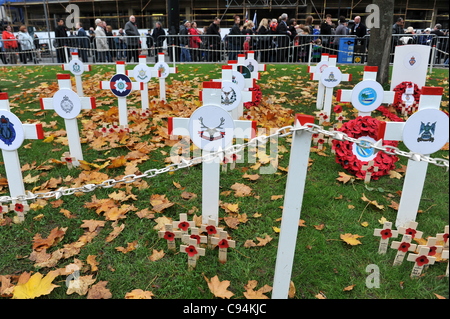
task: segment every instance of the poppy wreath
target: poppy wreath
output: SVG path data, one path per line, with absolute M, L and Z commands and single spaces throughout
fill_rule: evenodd
M 366 172 L 361 168 L 370 161 L 374 161 L 374 167 L 378 167 L 378 171 L 374 171 L 373 168 L 369 168 L 372 180 L 376 180 L 380 177 L 388 174 L 390 170 L 393 170 L 398 159 L 397 155 L 389 155 L 382 151 L 377 152 L 370 160 L 365 161 L 359 158 L 355 152 L 353 143 L 345 140 L 341 141 L 334 139 L 332 147 L 336 155 L 336 162 L 340 164 L 343 168 L 358 178 L 364 179 Z M 358 117 L 343 124 L 338 130 L 345 133 L 350 137 L 357 139 L 363 137 L 368 137 L 376 141 L 380 121 L 369 116 Z M 396 147 L 399 143 L 396 141 L 383 141 L 383 146 L 389 146 Z
M 253 106 L 258 106 L 260 103 L 262 99 L 262 94 L 261 89 L 259 85 L 255 84 L 253 87 L 249 88 L 249 91 L 254 91 L 255 100 L 254 101 L 246 102 L 244 103 L 244 107 L 248 109 Z
M 405 104 L 403 100 L 402 101 L 402 96 L 405 92 L 408 87 L 413 86 L 414 90 L 413 96 L 414 100 L 413 104 L 406 108 L 406 114 L 411 115 L 414 109 L 417 109 L 420 97 L 421 91 L 417 85 L 416 83 L 406 81 L 402 82 L 396 86 L 393 90 L 395 93 L 393 106 L 397 111 L 402 112 L 402 110 L 405 106 Z

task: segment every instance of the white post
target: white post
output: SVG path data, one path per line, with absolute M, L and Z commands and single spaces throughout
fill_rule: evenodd
M 288 174 L 283 207 L 280 236 L 278 246 L 272 297 L 274 299 L 286 299 L 288 295 L 298 231 L 298 226 L 303 198 L 307 173 L 312 134 L 308 131 L 294 131 L 292 140 Z M 305 115 L 296 115 L 295 127 L 297 128 L 308 123 L 314 123 L 314 117 Z

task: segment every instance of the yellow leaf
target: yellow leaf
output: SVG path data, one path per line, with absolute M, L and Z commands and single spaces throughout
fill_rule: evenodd
M 360 224 L 364 227 L 368 227 L 369 225 L 369 223 L 367 222 L 363 222 Z
M 45 143 L 51 143 L 55 138 L 55 136 L 51 135 L 47 137 L 42 141 Z
M 392 170 L 390 170 L 389 173 L 390 178 L 394 178 L 401 179 L 402 177 L 402 175 L 396 171 Z
M 362 244 L 357 238 L 365 237 L 355 234 L 355 235 L 348 233 L 344 234 L 341 234 L 340 237 L 342 240 L 349 244 L 353 246 L 354 245 Z
M 383 217 L 377 221 L 382 225 L 384 225 L 385 222 L 387 222 L 387 219 L 384 217 Z
M 352 288 L 356 285 L 351 285 L 346 287 L 342 290 L 345 291 L 350 291 L 354 289 Z
M 339 172 L 339 176 L 341 177 L 335 178 L 339 181 L 343 182 L 344 184 L 350 181 L 354 180 L 354 176 L 349 175 L 343 172 Z
M 151 297 L 155 295 L 150 291 L 144 291 L 141 289 L 136 289 L 128 293 L 126 293 L 125 298 L 126 299 L 152 299 Z
M 33 299 L 40 296 L 50 294 L 54 288 L 59 287 L 59 286 L 51 283 L 58 276 L 59 272 L 50 272 L 44 277 L 41 273 L 36 273 L 32 276 L 24 283 L 18 284 L 14 289 L 13 295 L 12 299 Z
M 211 292 L 215 297 L 229 299 L 235 294 L 230 291 L 228 289 L 230 282 L 229 280 L 220 281 L 217 275 L 209 279 L 204 275 L 203 276 L 206 281 Z
M 274 226 L 272 227 L 274 231 L 274 232 L 279 233 L 280 233 L 281 229 L 280 231 L 280 228 Z
M 365 195 L 363 192 L 363 196 L 360 198 L 364 201 L 367 202 L 372 205 L 373 205 L 379 209 L 384 210 L 384 205 L 381 205 L 376 202 L 378 201 L 368 199 L 368 197 L 367 199 Z
M 271 200 L 275 200 L 283 198 L 284 195 L 272 195 L 271 198 Z

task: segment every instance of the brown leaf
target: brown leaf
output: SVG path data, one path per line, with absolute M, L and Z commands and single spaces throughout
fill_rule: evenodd
M 90 232 L 94 232 L 97 228 L 101 228 L 105 226 L 106 221 L 92 220 L 83 220 L 84 223 L 79 227 L 84 228 L 88 228 Z
M 138 245 L 138 244 L 137 240 L 134 241 L 130 243 L 127 243 L 127 247 L 126 248 L 122 247 L 117 247 L 115 248 L 116 250 L 121 252 L 125 254 L 136 249 Z
M 108 282 L 106 281 L 101 281 L 91 287 L 87 295 L 87 299 L 108 299 L 112 298 L 112 295 L 109 289 L 105 288 Z
M 339 181 L 344 183 L 345 184 L 350 181 L 354 180 L 355 178 L 354 176 L 350 175 L 347 174 L 343 172 L 339 172 L 339 176 L 341 177 L 335 178 Z
M 67 227 L 65 228 L 59 228 L 57 227 L 53 229 L 52 230 L 47 238 L 42 238 L 40 234 L 36 234 L 33 238 L 33 244 L 32 249 L 38 251 L 51 247 L 59 242 L 64 236 L 67 229 Z
M 153 299 L 151 298 L 155 295 L 150 291 L 144 291 L 141 289 L 135 289 L 125 295 L 125 299 Z
M 170 207 L 174 205 L 174 203 L 171 203 L 166 197 L 166 195 L 163 195 L 153 194 L 150 199 L 150 204 L 153 206 L 153 210 L 156 212 L 160 213 L 161 212 L 165 209 Z
M 353 290 L 353 289 L 355 285 L 351 285 L 346 287 L 342 290 L 345 291 L 349 291 Z
M 228 280 L 220 281 L 217 275 L 209 279 L 204 275 L 203 276 L 208 285 L 208 287 L 215 297 L 221 298 L 224 299 L 229 299 L 235 294 L 228 290 L 230 283 Z
M 340 237 L 342 240 L 349 244 L 353 246 L 354 245 L 363 244 L 356 238 L 360 238 L 365 237 L 355 234 L 355 235 L 348 233 L 344 234 L 341 234 Z
M 248 186 L 244 184 L 238 183 L 236 183 L 231 186 L 231 189 L 235 190 L 235 197 L 241 197 L 250 196 L 252 192 L 252 189 Z
M 86 258 L 87 265 L 88 263 L 91 267 L 91 271 L 93 272 L 98 271 L 98 267 L 96 266 L 100 263 L 99 262 L 95 260 L 97 256 L 95 255 L 88 255 L 87 260 Z
M 164 257 L 165 255 L 164 250 L 162 249 L 159 251 L 158 251 L 154 249 L 153 248 L 153 252 L 152 255 L 148 257 L 149 260 L 154 262 L 155 261 L 156 261 Z

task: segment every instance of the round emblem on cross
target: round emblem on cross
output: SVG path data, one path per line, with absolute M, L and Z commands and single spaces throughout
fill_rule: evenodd
M 118 97 L 124 97 L 128 96 L 131 92 L 132 88 L 132 83 L 131 79 L 127 76 L 123 74 L 116 74 L 111 78 L 110 83 L 110 88 L 113 94 L 117 96 Z

